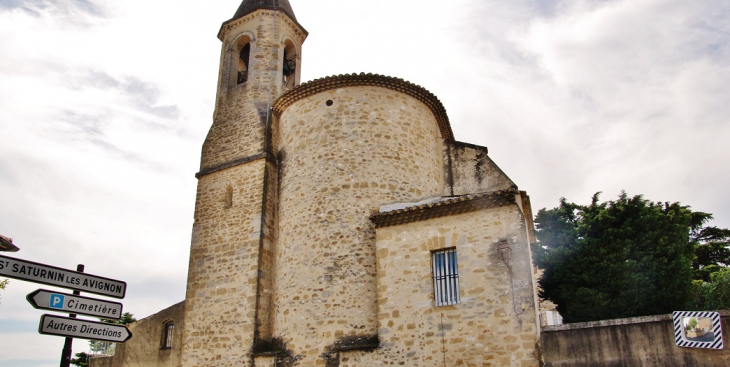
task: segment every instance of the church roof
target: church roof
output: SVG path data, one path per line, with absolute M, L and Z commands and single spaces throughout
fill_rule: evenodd
M 440 100 L 433 94 L 421 86 L 408 82 L 403 79 L 368 73 L 331 76 L 310 81 L 288 91 L 278 98 L 273 107 L 274 113 L 278 116 L 290 105 L 299 100 L 323 91 L 352 86 L 374 86 L 386 88 L 407 94 L 417 99 L 430 108 L 436 119 L 443 139 L 454 140 L 453 134 L 446 111 Z
M 235 14 L 231 20 L 237 19 L 261 9 L 280 10 L 289 16 L 292 20 L 296 21 L 296 18 L 288 0 L 243 0 Z
M 223 23 L 217 37 L 222 40 L 224 30 L 227 25 L 258 10 L 270 10 L 279 11 L 283 13 L 287 16 L 303 31 L 305 36 L 309 33 L 299 24 L 289 3 L 289 0 L 244 0 L 241 4 L 233 17 Z

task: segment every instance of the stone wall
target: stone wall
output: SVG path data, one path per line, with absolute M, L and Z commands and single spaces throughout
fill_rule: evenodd
M 179 367 L 181 356 L 183 315 L 185 303 L 181 302 L 166 309 L 138 321 L 128 326 L 133 336 L 129 341 L 116 345 L 115 355 L 108 357 L 91 357 L 90 367 L 115 367 L 119 366 L 132 367 Z M 164 348 L 162 344 L 165 330 L 165 324 L 170 321 L 174 323 L 172 343 L 172 348 Z
M 516 203 L 455 215 L 436 218 L 377 229 L 378 288 L 378 315 L 381 349 L 377 351 L 379 359 L 396 365 L 417 366 L 538 366 L 535 350 L 538 331 L 534 303 L 528 242 L 524 219 Z M 448 248 L 456 248 L 458 262 L 461 303 L 451 306 L 435 307 L 432 265 L 432 251 Z M 503 261 L 497 250 L 500 239 L 506 239 L 510 249 L 510 258 Z
M 185 311 L 184 366 L 211 366 L 238 365 L 250 355 L 254 338 L 261 234 L 262 205 L 265 160 L 260 159 L 255 161 L 204 176 L 199 179 L 191 247 Z
M 486 147 L 455 141 L 446 141 L 444 145 L 446 184 L 446 191 L 445 195 L 454 196 L 499 190 L 503 190 L 517 187 L 513 181 L 494 163 L 488 155 L 488 151 Z
M 348 86 L 328 90 L 300 99 L 284 109 L 280 117 L 280 181 L 278 237 L 276 255 L 274 335 L 279 337 L 293 356 L 300 356 L 299 366 L 313 366 L 339 344 L 360 340 L 360 346 L 377 346 L 377 328 L 375 233 L 369 218 L 383 203 L 410 202 L 441 195 L 444 187 L 443 174 L 442 137 L 433 113 L 424 103 L 409 95 L 386 88 L 370 86 Z
M 727 343 L 730 339 L 730 311 L 721 311 L 724 350 L 717 350 L 677 347 L 674 338 L 674 327 L 671 315 L 663 315 L 560 325 L 544 327 L 541 334 L 541 345 L 542 357 L 546 367 L 617 367 L 621 366 L 644 367 L 717 367 L 730 365 L 730 350 Z

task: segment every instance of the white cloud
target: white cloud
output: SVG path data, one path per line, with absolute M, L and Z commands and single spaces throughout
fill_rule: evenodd
M 586 203 L 594 192 L 603 190 L 605 200 L 616 196 L 622 188 L 651 200 L 678 201 L 715 214 L 719 226 L 730 227 L 730 197 L 723 191 L 730 183 L 726 142 L 730 138 L 729 105 L 730 2 L 722 0 L 694 1 L 667 0 L 561 1 L 531 0 L 508 2 L 495 0 L 413 1 L 378 0 L 363 2 L 290 0 L 300 23 L 311 33 L 303 46 L 303 80 L 350 72 L 372 72 L 403 78 L 431 90 L 446 105 L 456 139 L 489 147 L 490 155 L 518 185 L 531 195 L 534 209 L 557 206 L 559 197 Z M 68 268 L 84 262 L 88 272 L 129 282 L 125 309 L 142 318 L 184 298 L 188 253 L 200 148 L 212 120 L 221 43 L 215 38 L 221 23 L 233 15 L 241 0 L 213 0 L 187 7 L 174 0 L 106 2 L 64 0 L 0 1 L 0 215 L 0 234 L 14 237 L 22 250 L 14 256 Z M 31 322 L 41 317 L 23 298 L 38 287 L 13 280 L 0 305 L 0 339 L 12 319 Z M 57 343 L 55 337 L 28 334 L 27 345 Z M 21 358 L 56 359 L 60 350 Z

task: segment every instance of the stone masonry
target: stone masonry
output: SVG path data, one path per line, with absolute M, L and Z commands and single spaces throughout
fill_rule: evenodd
M 327 77 L 299 85 L 302 45 L 308 34 L 296 19 L 288 0 L 244 0 L 234 18 L 224 23 L 218 35 L 222 45 L 218 90 L 212 126 L 203 145 L 192 236 L 181 345 L 166 361 L 180 361 L 180 367 L 268 366 L 272 367 L 397 366 L 538 366 L 536 347 L 539 338 L 529 245 L 532 237 L 532 215 L 527 195 L 491 160 L 485 147 L 455 141 L 446 112 L 438 98 L 420 86 L 395 78 L 370 74 L 352 74 Z M 437 306 L 435 252 L 449 250 L 455 265 L 449 279 L 458 279 L 458 297 L 447 306 Z M 120 366 L 155 365 L 138 359 Z M 144 339 L 155 339 L 155 334 L 140 332 Z M 148 345 L 160 345 L 158 340 L 147 340 Z M 148 322 L 150 330 L 160 325 Z

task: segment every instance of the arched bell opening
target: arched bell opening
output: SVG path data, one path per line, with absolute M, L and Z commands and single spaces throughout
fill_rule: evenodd
M 242 34 L 234 41 L 228 51 L 229 64 L 228 83 L 229 89 L 231 89 L 244 84 L 251 79 L 251 74 L 252 70 L 251 66 L 252 54 L 252 38 L 246 34 Z
M 287 39 L 284 43 L 284 48 L 282 64 L 282 85 L 284 91 L 294 88 L 299 84 L 299 80 L 300 70 L 298 70 L 300 65 L 300 56 L 293 42 Z

